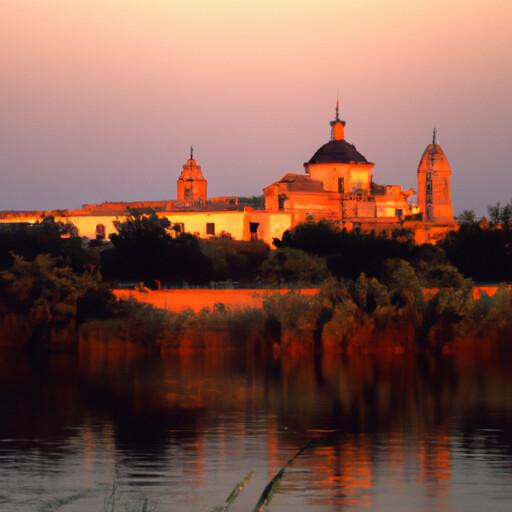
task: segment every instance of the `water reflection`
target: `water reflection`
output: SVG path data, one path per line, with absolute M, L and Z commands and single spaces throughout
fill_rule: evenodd
M 508 510 L 512 501 L 512 380 L 509 356 L 442 358 L 382 355 L 368 357 L 300 359 L 263 359 L 250 353 L 226 351 L 171 355 L 161 360 L 137 354 L 122 355 L 104 347 L 72 356 L 53 356 L 44 361 L 11 355 L 0 360 L 0 510 L 58 510 L 75 511 L 101 510 L 115 483 L 119 504 L 134 506 L 146 497 L 161 510 L 205 510 L 222 503 L 234 485 L 251 469 L 256 473 L 232 510 L 250 510 L 264 486 L 293 453 L 313 437 L 315 443 L 291 465 L 272 502 L 271 510 L 290 511 L 356 510 L 361 509 L 390 510 Z

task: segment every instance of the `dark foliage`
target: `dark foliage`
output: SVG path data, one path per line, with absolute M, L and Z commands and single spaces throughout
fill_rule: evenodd
M 261 264 L 265 261 L 269 253 L 269 247 L 261 241 L 248 242 L 225 239 L 213 239 L 209 240 L 201 240 L 200 245 L 202 251 L 208 259 L 210 272 L 209 279 L 213 281 L 226 281 L 255 282 L 258 276 Z
M 170 226 L 168 219 L 160 219 L 154 214 L 146 215 L 134 212 L 127 220 L 118 226 L 118 233 L 111 235 L 113 249 L 102 251 L 101 265 L 103 276 L 108 280 L 135 280 L 150 283 L 156 280 L 168 283 L 181 283 L 185 281 L 191 283 L 200 283 L 206 281 L 211 274 L 211 266 L 208 259 L 202 252 L 197 238 L 189 234 L 181 234 L 174 238 L 166 231 Z
M 280 248 L 290 248 L 297 249 L 326 258 L 330 273 L 336 277 L 340 277 L 355 279 L 363 272 L 368 276 L 379 276 L 383 270 L 383 262 L 388 258 L 410 260 L 415 256 L 415 246 L 411 239 L 410 231 L 404 230 L 399 230 L 389 237 L 384 234 L 364 233 L 357 230 L 350 232 L 338 229 L 334 224 L 324 221 L 303 223 L 284 233 L 282 240 L 275 240 L 276 246 Z
M 254 209 L 260 210 L 264 209 L 264 198 L 263 194 L 258 196 L 254 196 L 240 197 L 238 199 L 238 204 L 241 206 L 246 206 L 250 207 Z
M 0 272 L 0 315 L 5 320 L 9 315 L 23 319 L 23 326 L 29 334 L 28 340 L 19 335 L 21 345 L 44 345 L 50 342 L 52 333 L 55 334 L 56 330 L 69 329 L 70 334 L 81 324 L 89 320 L 108 318 L 114 313 L 116 302 L 111 290 L 104 285 L 99 274 L 86 272 L 78 274 L 68 267 L 64 259 L 46 255 L 37 255 L 32 262 L 18 256 L 14 256 L 14 262 L 8 270 Z
M 317 284 L 325 280 L 328 275 L 327 267 L 325 259 L 315 255 L 309 254 L 302 250 L 290 248 L 281 248 L 271 252 L 261 266 L 261 277 L 266 283 L 277 285 L 282 284 L 299 283 L 303 285 Z
M 458 268 L 461 273 L 475 281 L 486 282 L 512 281 L 512 230 L 502 229 L 483 229 L 477 224 L 467 224 L 460 227 L 459 231 L 450 233 L 438 244 L 445 252 L 451 264 Z
M 0 225 L 0 269 L 7 269 L 14 263 L 14 255 L 20 256 L 27 260 L 33 260 L 38 254 L 50 254 L 54 256 L 64 258 L 69 266 L 76 272 L 81 272 L 96 267 L 98 263 L 98 259 L 95 253 L 84 248 L 83 239 L 75 236 L 76 230 L 73 225 L 54 221 L 53 217 L 47 217 L 35 224 L 6 224 Z

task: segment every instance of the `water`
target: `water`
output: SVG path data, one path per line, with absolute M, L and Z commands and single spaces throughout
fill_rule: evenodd
M 509 511 L 512 507 L 512 375 L 509 355 L 481 358 L 415 358 L 400 356 L 337 357 L 270 360 L 232 352 L 151 358 L 121 358 L 114 355 L 51 356 L 47 361 L 28 361 L 20 356 L 4 356 L 0 364 L 0 511 L 84 512 L 110 510 L 141 510 L 143 502 L 156 511 L 205 511 L 222 504 L 236 483 L 252 470 L 253 475 L 231 511 L 251 511 L 267 482 L 292 455 L 312 438 L 316 441 L 291 464 L 272 499 L 270 510 L 285 512 L 357 510 L 400 511 Z

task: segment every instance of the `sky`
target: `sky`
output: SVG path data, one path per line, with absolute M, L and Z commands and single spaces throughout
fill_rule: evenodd
M 286 172 L 303 172 L 303 164 L 329 137 L 329 125 L 339 93 L 341 117 L 347 121 L 346 136 L 367 159 L 375 163 L 374 182 L 416 187 L 416 169 L 424 148 L 431 140 L 433 126 L 453 169 L 452 190 L 455 213 L 469 207 L 484 215 L 487 205 L 512 199 L 512 29 L 512 0 L 0 0 L 0 210 L 66 208 L 99 201 L 171 199 L 176 196 L 176 180 L 191 146 L 209 184 L 209 195 L 255 195 Z

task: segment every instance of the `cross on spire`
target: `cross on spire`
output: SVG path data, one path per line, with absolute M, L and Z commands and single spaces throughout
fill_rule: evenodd
M 437 129 L 438 128 L 434 127 L 433 132 L 433 137 L 432 141 L 433 140 L 432 144 L 435 145 L 437 144 Z
M 190 151 L 190 158 L 192 161 L 193 157 L 194 149 L 192 145 L 191 144 Z
M 338 121 L 339 121 L 339 93 L 337 96 L 336 107 L 336 108 L 335 115 L 336 113 L 335 120 Z

